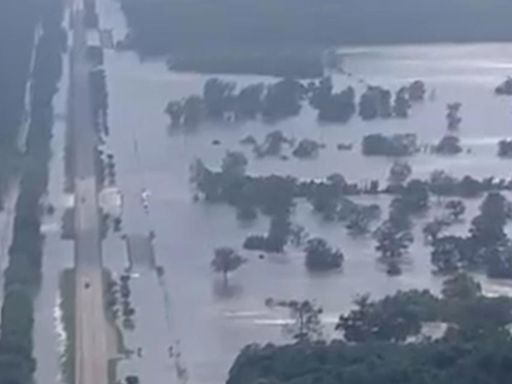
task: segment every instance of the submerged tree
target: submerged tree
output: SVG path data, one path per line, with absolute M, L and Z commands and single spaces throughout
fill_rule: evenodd
M 436 272 L 443 274 L 450 274 L 458 271 L 464 261 L 464 253 L 463 255 L 466 239 L 459 237 L 451 235 L 447 236 L 439 237 L 432 241 L 431 262 L 434 267 Z
M 355 90 L 351 87 L 349 87 L 338 93 L 331 94 L 322 99 L 318 107 L 318 118 L 320 121 L 333 122 L 339 122 L 343 123 L 348 121 L 354 114 L 356 110 L 355 99 Z
M 322 339 L 322 325 L 320 317 L 323 311 L 321 307 L 317 306 L 315 303 L 308 300 L 301 301 L 293 300 L 275 300 L 270 298 L 265 301 L 266 305 L 271 308 L 276 307 L 287 308 L 289 312 L 291 322 L 285 325 L 284 328 L 285 333 L 297 341 L 302 342 Z
M 512 95 L 512 79 L 511 77 L 507 77 L 507 79 L 495 88 L 495 94 L 498 95 Z
M 443 297 L 447 299 L 465 300 L 469 300 L 474 299 L 482 294 L 482 287 L 478 282 L 468 275 L 464 273 L 459 273 L 447 279 L 443 282 L 442 293 Z
M 386 221 L 378 228 L 375 234 L 377 244 L 375 248 L 380 254 L 380 261 L 388 267 L 388 273 L 392 275 L 395 274 L 399 274 L 400 272 L 397 268 L 402 262 L 405 255 L 410 245 L 413 241 L 413 237 L 411 232 L 407 230 L 399 228 L 388 221 Z
M 459 221 L 460 219 L 464 214 L 466 210 L 465 203 L 461 200 L 450 200 L 445 204 L 445 208 L 448 212 L 449 214 L 449 218 L 453 221 Z
M 261 114 L 263 106 L 262 102 L 265 90 L 264 84 L 254 84 L 241 89 L 239 93 L 236 98 L 236 107 L 235 112 L 238 119 L 254 119 Z
M 303 226 L 296 224 L 290 226 L 289 237 L 290 242 L 293 246 L 298 247 L 302 246 L 308 239 L 309 238 L 309 234 Z
M 341 315 L 336 326 L 336 330 L 342 332 L 344 337 L 347 341 L 359 343 L 379 341 L 394 342 L 402 342 L 411 336 L 418 335 L 421 330 L 422 321 L 427 320 L 433 316 L 433 310 L 437 299 L 427 291 L 413 291 L 399 292 L 393 296 L 389 296 L 377 302 L 370 301 L 369 295 L 360 296 L 354 302 L 356 308 L 346 315 Z
M 458 137 L 451 134 L 443 136 L 439 142 L 434 148 L 435 153 L 443 155 L 455 155 L 461 153 L 463 149 L 460 144 L 460 140 Z
M 439 218 L 435 218 L 435 219 L 425 224 L 423 228 L 423 233 L 427 242 L 428 243 L 432 243 L 436 241 L 443 230 L 445 228 L 449 225 L 446 220 Z
M 205 111 L 205 107 L 204 102 L 199 96 L 189 96 L 185 101 L 183 107 L 183 124 L 187 127 L 195 127 L 200 124 L 203 120 Z
M 269 86 L 263 99 L 262 112 L 264 118 L 271 120 L 277 120 L 298 115 L 302 107 L 301 102 L 305 95 L 305 88 L 300 82 L 290 79 L 283 79 Z
M 233 110 L 234 98 L 234 91 L 237 85 L 233 82 L 223 81 L 217 78 L 212 78 L 207 80 L 203 89 L 203 98 L 205 105 L 206 113 L 208 117 L 214 120 L 222 120 L 225 113 Z
M 411 104 L 409 100 L 409 95 L 408 88 L 402 87 L 396 92 L 395 97 L 393 108 L 393 112 L 396 117 L 401 118 L 408 118 L 410 107 L 411 109 Z
M 443 170 L 435 170 L 430 174 L 429 181 L 429 188 L 431 192 L 439 197 L 443 196 L 447 196 L 455 194 L 457 188 L 458 180 Z
M 411 83 L 408 87 L 408 92 L 409 98 L 412 102 L 416 102 L 423 101 L 425 96 L 426 90 L 425 84 L 424 82 L 420 80 L 416 80 Z
M 228 281 L 228 274 L 231 272 L 236 270 L 247 261 L 243 257 L 236 253 L 236 251 L 231 248 L 227 247 L 222 247 L 215 249 L 214 253 L 214 257 L 211 263 L 212 268 L 215 272 L 222 273 L 225 285 Z
M 480 213 L 472 221 L 470 231 L 470 235 L 475 240 L 477 248 L 490 248 L 495 247 L 506 240 L 507 237 L 504 229 L 510 210 L 509 204 L 504 196 L 497 192 L 490 192 L 485 198 L 480 207 Z
M 181 101 L 170 101 L 167 105 L 165 109 L 165 113 L 168 115 L 171 120 L 171 125 L 174 127 L 181 125 L 183 117 L 184 111 L 184 103 Z
M 235 151 L 227 151 L 223 159 L 221 168 L 224 175 L 234 177 L 241 177 L 245 175 L 247 164 L 248 166 L 248 161 L 246 157 L 243 152 Z
M 511 158 L 512 156 L 512 140 L 508 139 L 503 139 L 498 142 L 498 156 L 504 158 Z
M 394 161 L 389 173 L 388 180 L 390 184 L 394 186 L 403 184 L 410 176 L 412 173 L 412 168 L 408 163 L 404 161 L 397 160 Z
M 313 238 L 308 241 L 305 248 L 306 258 L 305 263 L 307 268 L 311 271 L 324 271 L 341 268 L 344 256 L 341 251 L 331 248 L 324 239 L 318 238 Z
M 459 115 L 460 110 L 462 106 L 463 105 L 459 102 L 456 102 L 452 103 L 448 103 L 447 106 L 447 111 L 446 115 L 447 123 L 447 127 L 448 131 L 457 131 L 462 121 L 462 119 Z

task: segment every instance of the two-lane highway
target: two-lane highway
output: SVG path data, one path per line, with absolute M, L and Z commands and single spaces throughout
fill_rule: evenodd
M 70 126 L 74 156 L 73 161 L 74 173 L 75 209 L 75 364 L 75 384 L 108 384 L 107 324 L 105 315 L 102 260 L 101 255 L 100 218 L 98 203 L 98 190 L 95 173 L 95 135 L 91 110 L 91 95 L 89 81 L 90 65 L 87 60 L 86 53 L 87 43 L 83 15 L 83 4 L 81 0 L 75 0 L 71 12 L 73 31 L 73 39 L 70 62 Z

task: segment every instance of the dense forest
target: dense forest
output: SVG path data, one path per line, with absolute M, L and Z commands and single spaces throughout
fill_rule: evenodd
M 312 47 L 325 47 L 342 44 L 370 44 L 416 42 L 459 41 L 486 41 L 507 40 L 512 38 L 512 30 L 509 26 L 509 16 L 512 12 L 512 3 L 505 0 L 387 0 L 279 0 L 154 0 L 150 1 L 122 0 L 122 6 L 130 26 L 135 47 L 144 53 L 161 53 L 206 50 L 245 50 L 251 52 L 258 49 L 275 48 L 274 54 L 284 49 Z
M 512 38 L 508 15 L 512 13 L 512 3 L 505 0 L 478 1 L 474 0 L 286 0 L 154 0 L 150 1 L 120 0 L 130 31 L 123 41 L 118 42 L 118 48 L 136 49 L 141 55 L 168 55 L 170 69 L 211 73 L 248 73 L 286 77 L 309 78 L 322 76 L 324 66 L 338 67 L 337 55 L 323 55 L 326 48 L 343 45 L 445 42 L 503 41 Z
M 340 316 L 335 328 L 338 333 L 338 339 L 329 343 L 316 339 L 318 322 L 309 322 L 315 326 L 301 326 L 301 319 L 315 318 L 315 311 L 308 305 L 294 306 L 304 310 L 291 312 L 291 321 L 298 324 L 301 337 L 295 344 L 281 346 L 269 345 L 249 345 L 240 352 L 230 371 L 228 384 L 264 383 L 274 384 L 283 383 L 306 384 L 314 383 L 379 384 L 405 384 L 492 383 L 499 384 L 509 382 L 512 377 L 512 342 L 510 333 L 507 328 L 512 320 L 512 300 L 506 296 L 491 298 L 483 295 L 479 284 L 467 275 L 459 274 L 445 281 L 441 297 L 436 297 L 429 292 L 416 290 L 401 292 L 374 302 L 367 295 L 357 298 L 351 311 Z M 444 332 L 437 336 L 426 336 L 423 326 L 429 323 L 444 324 Z
M 24 118 L 26 85 L 29 74 L 36 21 L 36 3 L 32 0 L 5 0 L 0 3 L 0 160 L 2 164 L 0 168 L 0 202 L 10 177 L 17 166 L 19 158 L 16 146 L 16 140 L 20 127 L 23 123 Z
M 38 10 L 37 20 L 41 28 L 35 48 L 34 64 L 30 81 L 30 112 L 29 129 L 27 137 L 27 151 L 24 157 L 19 195 L 16 203 L 12 242 L 9 251 L 9 262 L 4 274 L 4 290 L 5 294 L 1 314 L 0 343 L 0 383 L 24 384 L 33 383 L 33 373 L 36 367 L 36 361 L 32 354 L 33 345 L 32 330 L 34 321 L 33 306 L 33 296 L 39 285 L 42 261 L 43 241 L 41 226 L 43 211 L 40 200 L 46 191 L 48 180 L 48 163 L 50 156 L 51 129 L 53 124 L 53 110 L 52 103 L 62 71 L 62 54 L 65 47 L 65 33 L 61 26 L 62 18 L 62 0 L 43 0 L 37 8 L 34 3 L 18 2 L 22 6 L 30 8 L 27 13 Z M 10 14 L 11 20 L 16 18 L 16 14 Z

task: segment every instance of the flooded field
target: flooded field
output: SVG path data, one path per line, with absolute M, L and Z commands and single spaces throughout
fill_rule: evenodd
M 445 108 L 447 102 L 462 102 L 460 135 L 463 146 L 472 150 L 454 157 L 445 157 L 421 153 L 409 159 L 414 177 L 425 178 L 435 169 L 443 169 L 456 176 L 464 175 L 510 177 L 509 162 L 496 157 L 497 141 L 511 135 L 512 117 L 512 99 L 496 97 L 492 90 L 512 72 L 512 44 L 489 44 L 484 45 L 445 45 L 355 48 L 343 50 L 344 68 L 354 76 L 335 74 L 332 79 L 337 90 L 352 84 L 360 94 L 363 87 L 359 79 L 395 90 L 413 80 L 422 79 L 437 98 L 414 107 L 409 119 L 366 122 L 356 117 L 344 125 L 320 125 L 313 110 L 305 107 L 300 116 L 271 125 L 253 122 L 238 126 L 203 126 L 196 132 L 186 134 L 170 130 L 168 118 L 163 111 L 168 101 L 199 93 L 209 76 L 168 72 L 163 60 L 141 62 L 134 53 L 106 51 L 106 67 L 109 96 L 109 119 L 111 134 L 106 146 L 115 156 L 118 185 L 123 195 L 123 234 L 138 235 L 155 231 L 155 258 L 166 274 L 159 280 L 153 271 L 140 271 L 132 280 L 136 330 L 124 333 L 128 348 L 142 348 L 141 355 L 119 365 L 122 374 L 138 371 L 143 382 L 166 383 L 175 375 L 175 362 L 168 358 L 168 346 L 179 347 L 181 364 L 186 368 L 191 384 L 218 384 L 224 381 L 231 363 L 241 348 L 247 344 L 286 341 L 280 326 L 287 320 L 282 313 L 272 312 L 263 304 L 266 298 L 313 299 L 324 308 L 325 333 L 330 336 L 338 315 L 348 309 L 356 295 L 368 293 L 377 298 L 400 289 L 427 288 L 435 292 L 439 290 L 441 279 L 432 275 L 429 250 L 423 244 L 421 228 L 437 211 L 435 203 L 428 216 L 413 220 L 415 241 L 410 250 L 409 262 L 400 277 L 389 277 L 377 262 L 373 238 L 350 238 L 342 224 L 326 223 L 312 213 L 309 205 L 299 203 L 291 219 L 315 235 L 320 235 L 345 253 L 343 271 L 313 276 L 305 270 L 303 254 L 291 248 L 286 254 L 259 259 L 256 254 L 244 253 L 249 262 L 232 275 L 229 291 L 223 289 L 221 279 L 211 271 L 210 264 L 214 248 L 227 245 L 240 250 L 247 234 L 266 232 L 269 219 L 261 217 L 249 227 L 237 222 L 233 208 L 194 202 L 189 179 L 189 166 L 197 157 L 213 168 L 218 168 L 227 149 L 245 151 L 249 160 L 248 173 L 292 175 L 302 178 L 324 178 L 336 171 L 355 183 L 387 178 L 392 160 L 381 157 L 368 158 L 361 155 L 360 142 L 367 133 L 416 133 L 421 143 L 434 144 L 446 131 Z M 43 286 L 36 307 L 36 354 L 39 360 L 38 383 L 51 383 L 58 374 L 58 353 L 46 353 L 47 344 L 58 350 L 54 337 L 59 328 L 54 316 L 58 295 L 58 273 L 72 263 L 72 244 L 59 241 L 58 221 L 49 220 L 46 232 Z M 328 145 L 315 160 L 258 159 L 238 142 L 249 133 L 260 139 L 277 128 L 295 139 L 312 138 Z M 57 207 L 56 219 L 65 204 L 63 172 L 64 122 L 55 123 L 54 151 L 49 198 Z M 117 276 L 128 264 L 124 244 L 119 235 L 110 235 L 104 243 L 104 263 Z M 115 38 L 121 38 L 125 32 L 122 16 L 115 2 L 106 0 L 98 2 L 103 28 L 112 28 Z M 466 221 L 451 227 L 450 231 L 465 232 L 481 201 L 467 200 Z M 226 75 L 220 78 L 234 80 L 240 85 L 275 80 L 270 78 Z M 506 282 L 486 281 L 485 288 L 490 293 L 511 293 Z M 141 201 L 141 191 L 150 190 L 150 215 L 145 215 Z M 359 198 L 388 207 L 389 196 Z M 353 151 L 337 151 L 336 143 L 354 143 Z M 219 140 L 221 145 L 213 146 L 212 140 Z M 59 97 L 57 104 L 66 105 Z

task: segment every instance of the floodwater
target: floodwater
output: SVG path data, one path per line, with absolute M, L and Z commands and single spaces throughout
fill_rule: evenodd
M 248 150 L 237 143 L 249 133 L 260 139 L 275 128 L 294 138 L 312 138 L 328 144 L 316 160 L 296 160 L 257 159 L 248 151 L 248 172 L 256 174 L 289 174 L 306 178 L 323 178 L 336 171 L 352 181 L 387 178 L 391 159 L 361 157 L 359 145 L 364 134 L 373 133 L 413 132 L 425 143 L 435 143 L 445 132 L 445 106 L 447 102 L 461 101 L 463 122 L 460 131 L 463 146 L 471 148 L 471 153 L 449 158 L 420 153 L 409 160 L 415 177 L 426 177 L 434 169 L 444 169 L 455 175 L 510 177 L 508 161 L 496 157 L 497 141 L 510 135 L 512 122 L 512 99 L 492 95 L 494 87 L 512 73 L 512 44 L 489 44 L 484 45 L 443 45 L 353 48 L 345 50 L 345 67 L 354 77 L 333 76 L 336 89 L 350 85 L 361 91 L 360 77 L 369 83 L 395 89 L 417 78 L 425 81 L 429 89 L 436 89 L 437 99 L 414 106 L 410 119 L 364 122 L 355 117 L 347 125 L 319 125 L 314 112 L 306 107 L 300 116 L 272 125 L 253 122 L 238 126 L 203 126 L 197 132 L 185 134 L 170 131 L 164 109 L 167 101 L 199 93 L 208 76 L 168 72 L 163 61 L 141 61 L 131 52 L 106 52 L 106 66 L 109 95 L 109 119 L 111 134 L 105 146 L 115 155 L 118 186 L 123 194 L 123 232 L 130 234 L 143 234 L 154 229 L 157 263 L 165 269 L 165 275 L 160 282 L 152 272 L 142 271 L 131 281 L 136 330 L 124 332 L 127 348 L 143 348 L 143 354 L 119 365 L 120 374 L 139 373 L 142 382 L 165 383 L 174 380 L 176 359 L 168 359 L 168 345 L 182 352 L 178 363 L 187 369 L 189 382 L 193 384 L 220 384 L 226 379 L 229 367 L 240 349 L 247 343 L 286 342 L 281 327 L 287 316 L 268 310 L 264 304 L 265 298 L 312 299 L 325 308 L 325 333 L 330 336 L 338 314 L 348 309 L 355 296 L 365 293 L 380 297 L 400 289 L 427 288 L 437 292 L 442 281 L 431 274 L 429 251 L 422 245 L 421 226 L 428 218 L 419 218 L 415 224 L 416 241 L 411 248 L 409 262 L 402 276 L 391 278 L 378 266 L 372 238 L 352 239 L 341 225 L 321 222 L 305 204 L 298 204 L 293 221 L 306 227 L 312 235 L 320 235 L 345 253 L 345 264 L 341 272 L 315 275 L 306 272 L 301 253 L 290 248 L 287 254 L 260 259 L 254 254 L 245 253 L 250 261 L 230 277 L 229 290 L 225 290 L 219 277 L 211 273 L 210 264 L 214 248 L 227 245 L 239 249 L 249 233 L 265 233 L 269 221 L 261 216 L 252 226 L 240 225 L 231 207 L 207 205 L 193 202 L 189 178 L 189 166 L 196 157 L 217 168 L 226 150 Z M 36 317 L 36 351 L 39 361 L 38 382 L 53 382 L 55 362 L 41 359 L 45 352 L 42 345 L 56 335 L 55 325 L 49 325 L 57 298 L 57 272 L 70 262 L 72 249 L 48 235 L 45 256 L 45 279 Z M 127 265 L 123 241 L 111 234 L 104 244 L 105 265 L 116 275 Z M 125 33 L 124 22 L 115 2 L 104 0 L 98 3 L 103 28 L 112 28 L 117 40 Z M 49 200 L 59 200 L 62 188 L 62 161 L 52 160 L 52 185 Z M 242 85 L 274 79 L 255 76 L 227 76 L 220 76 Z M 486 281 L 486 289 L 492 293 L 511 293 L 510 286 L 506 282 Z M 450 229 L 456 232 L 464 232 L 480 201 L 468 201 L 467 221 Z M 140 195 L 145 188 L 151 192 L 149 216 L 143 212 Z M 352 152 L 338 152 L 335 147 L 338 142 L 352 142 L 355 146 Z M 370 199 L 386 207 L 390 198 L 382 196 Z M 55 145 L 63 145 L 60 128 L 56 128 Z M 222 141 L 220 146 L 211 145 L 214 138 Z M 54 149 L 59 157 L 63 152 L 62 147 Z

